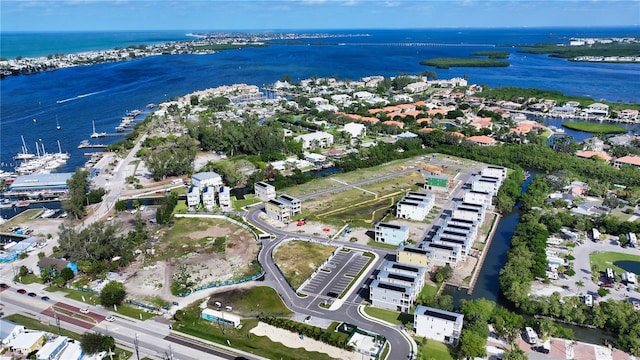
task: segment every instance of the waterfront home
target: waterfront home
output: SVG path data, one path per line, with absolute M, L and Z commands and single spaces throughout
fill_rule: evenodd
M 630 122 L 634 122 L 639 119 L 638 118 L 639 111 L 634 109 L 625 109 L 618 112 L 618 116 L 621 120 Z
M 498 191 L 501 185 L 501 180 L 496 177 L 484 176 L 480 174 L 475 174 L 472 179 L 471 188 L 472 191 L 487 192 L 493 195 L 497 194 Z
M 486 191 L 482 191 L 466 190 L 463 195 L 463 202 L 483 205 L 488 207 L 492 205 L 492 200 L 493 196 L 492 193 Z
M 496 140 L 488 136 L 484 135 L 479 135 L 481 136 L 471 136 L 466 139 L 467 141 L 471 142 L 480 146 L 491 146 L 497 144 Z
M 464 240 L 459 240 L 446 238 L 442 238 L 437 235 L 434 238 L 426 242 L 424 248 L 428 250 L 429 264 L 431 266 L 439 267 L 448 265 L 453 267 L 460 261 L 464 260 L 462 255 L 463 253 L 461 246 L 464 242 Z M 434 240 L 437 242 L 432 242 Z
M 583 143 L 583 150 L 589 150 L 599 152 L 603 151 L 605 143 L 602 139 L 592 137 L 587 139 L 583 140 L 582 145 Z
M 372 305 L 378 307 L 401 312 L 408 312 L 412 306 L 411 295 L 411 287 L 404 285 L 396 285 L 378 280 L 374 280 L 369 287 L 369 298 Z
M 418 82 L 412 83 L 407 85 L 403 90 L 410 93 L 415 93 L 422 92 L 428 89 L 429 85 L 427 82 L 420 81 Z
M 607 161 L 608 162 L 612 160 L 612 157 L 607 154 L 606 152 L 600 151 L 578 151 L 576 154 L 577 157 L 588 159 L 596 158 Z
M 615 159 L 613 165 L 614 167 L 619 168 L 623 165 L 629 165 L 633 166 L 640 167 L 640 156 L 633 155 L 629 155 L 619 158 Z
M 419 247 L 412 246 L 401 244 L 398 248 L 396 255 L 396 260 L 400 263 L 404 263 L 426 268 L 429 264 L 428 251 Z
M 423 306 L 417 306 L 414 313 L 414 327 L 416 335 L 422 337 L 453 345 L 457 344 L 461 335 L 461 331 L 463 326 L 464 315 L 434 308 Z
M 588 117 L 607 117 L 609 112 L 609 106 L 605 104 L 596 102 L 597 103 L 590 104 L 587 108 L 583 110 L 583 114 L 584 114 Z

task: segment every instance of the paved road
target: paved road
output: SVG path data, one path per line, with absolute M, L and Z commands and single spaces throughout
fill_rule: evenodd
M 322 308 L 316 305 L 325 300 L 332 300 L 323 296 L 301 298 L 297 296 L 273 261 L 273 251 L 281 242 L 287 239 L 301 238 L 300 234 L 286 232 L 272 226 L 260 218 L 264 206 L 260 205 L 252 208 L 246 215 L 247 220 L 266 231 L 270 232 L 277 237 L 273 240 L 265 240 L 259 255 L 259 260 L 265 272 L 264 283 L 277 290 L 287 307 L 294 312 L 319 317 L 336 321 L 352 323 L 363 329 L 385 336 L 391 345 L 388 359 L 406 359 L 412 351 L 412 344 L 400 331 L 398 327 L 391 327 L 365 319 L 358 312 L 358 305 L 367 298 L 367 291 L 362 287 L 364 279 L 369 279 L 375 269 L 379 268 L 383 262 L 392 257 L 388 256 L 396 252 L 355 244 L 349 244 L 349 247 L 375 252 L 379 257 L 374 265 L 357 280 L 353 286 L 354 291 L 344 299 L 344 304 L 335 310 L 330 310 Z M 321 243 L 328 243 L 327 238 L 304 236 L 302 238 Z M 393 174 L 386 177 L 393 177 Z

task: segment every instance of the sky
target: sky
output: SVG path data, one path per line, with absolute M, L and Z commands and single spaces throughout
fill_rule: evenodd
M 437 28 L 502 28 L 525 27 L 581 27 L 640 26 L 640 0 L 608 0 L 459 0 L 214 0 L 0 0 L 0 31 L 98 31 L 121 30 L 287 30 Z

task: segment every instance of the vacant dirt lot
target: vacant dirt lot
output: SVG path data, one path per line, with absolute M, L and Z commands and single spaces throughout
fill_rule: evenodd
M 165 299 L 174 299 L 170 290 L 173 275 L 183 264 L 197 286 L 205 285 L 209 283 L 225 281 L 236 279 L 252 274 L 253 270 L 252 261 L 256 259 L 259 247 L 253 236 L 247 231 L 227 221 L 218 219 L 189 219 L 179 218 L 171 229 L 165 229 L 157 233 L 149 244 L 146 253 L 140 254 L 139 259 L 127 268 L 124 274 L 128 292 L 133 295 L 140 297 L 159 296 Z

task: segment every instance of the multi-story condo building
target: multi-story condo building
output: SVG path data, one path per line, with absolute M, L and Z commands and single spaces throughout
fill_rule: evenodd
M 198 187 L 194 186 L 190 187 L 188 192 L 187 195 L 187 205 L 189 208 L 193 208 L 197 207 L 200 203 L 200 191 Z
M 404 263 L 426 268 L 429 266 L 428 259 L 428 251 L 419 247 L 409 246 L 401 244 L 398 248 L 396 255 L 396 260 L 400 263 Z
M 424 306 L 417 306 L 414 313 L 414 327 L 416 335 L 422 337 L 453 345 L 457 344 L 461 335 L 465 315 Z
M 216 205 L 215 200 L 215 196 L 216 192 L 215 188 L 211 187 L 205 187 L 203 192 L 202 193 L 202 202 L 204 206 L 208 211 L 212 211 Z
M 381 242 L 394 245 L 398 245 L 404 243 L 408 238 L 409 233 L 408 228 L 404 226 L 381 222 L 375 223 L 375 235 L 374 240 L 377 242 Z
M 254 185 L 255 196 L 259 199 L 265 202 L 276 198 L 276 190 L 274 186 L 264 182 L 256 182 Z

